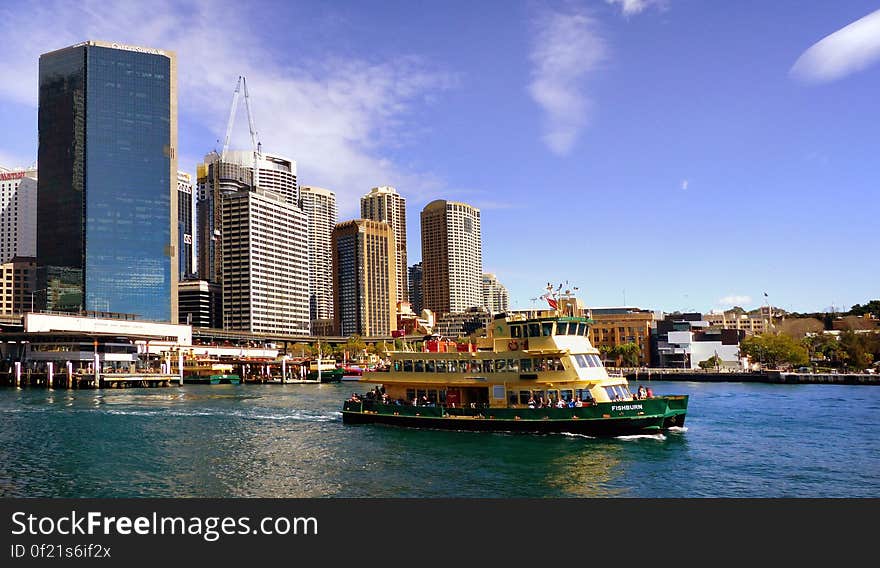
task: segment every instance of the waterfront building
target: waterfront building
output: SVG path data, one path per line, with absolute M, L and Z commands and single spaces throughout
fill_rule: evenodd
M 327 189 L 311 186 L 300 186 L 300 206 L 305 213 L 308 221 L 309 288 L 309 309 L 312 334 L 325 330 L 327 325 L 333 318 L 333 284 L 331 239 L 333 230 L 337 222 L 338 213 L 335 193 Z
M 480 210 L 465 203 L 441 200 L 436 200 L 426 205 L 421 214 L 422 266 L 423 272 L 423 306 L 436 314 L 464 312 L 470 308 L 483 306 L 482 273 L 481 217 Z
M 39 302 L 35 304 L 36 286 L 36 259 L 32 257 L 15 257 L 0 265 L 0 276 L 2 280 L 0 284 L 0 315 L 18 315 L 32 311 Z
M 492 321 L 492 315 L 482 307 L 474 307 L 464 312 L 452 313 L 445 313 L 437 317 L 436 323 L 433 328 L 433 332 L 443 337 L 450 338 L 466 337 L 475 334 L 483 337 Z
M 179 281 L 189 278 L 193 275 L 195 266 L 194 247 L 194 240 L 193 236 L 195 213 L 192 175 L 178 170 L 177 176 L 178 220 L 178 251 Z
M 19 169 L 7 169 L 0 166 L 0 263 L 5 263 L 16 257 L 36 257 L 37 191 L 37 168 Z
M 336 334 L 343 336 L 360 335 L 365 337 L 388 336 L 397 328 L 397 290 L 396 239 L 392 228 L 385 222 L 361 219 L 336 224 L 332 235 L 334 289 L 334 317 Z
M 652 366 L 651 350 L 652 329 L 656 318 L 654 311 L 631 307 L 599 307 L 589 309 L 590 316 L 593 321 L 589 331 L 589 338 L 592 345 L 600 350 L 618 347 L 626 343 L 633 343 L 639 347 L 639 366 Z
M 727 368 L 742 368 L 739 345 L 745 334 L 745 330 L 727 329 L 712 329 L 700 313 L 685 313 L 683 314 L 670 314 L 657 322 L 654 330 L 656 346 L 656 362 L 654 366 L 672 368 L 696 369 L 700 368 L 699 364 L 712 358 L 717 355 L 721 361 L 721 366 Z
M 772 330 L 773 325 L 771 308 L 768 306 L 763 306 L 757 309 L 747 312 L 743 310 L 729 310 L 721 312 L 711 312 L 704 315 L 704 319 L 709 323 L 710 327 L 721 329 L 731 329 L 742 330 L 751 335 L 756 335 L 765 333 Z
M 411 306 L 411 310 L 419 315 L 424 307 L 423 298 L 422 275 L 422 263 L 419 262 L 409 267 L 408 272 L 409 296 L 409 301 Z
M 309 336 L 308 235 L 306 214 L 297 206 L 288 202 L 283 194 L 259 188 L 253 191 L 247 189 L 223 196 L 221 222 L 223 322 L 223 328 L 261 333 Z
M 41 55 L 39 65 L 37 241 L 38 287 L 50 289 L 45 296 L 49 310 L 131 313 L 147 320 L 177 322 L 178 239 L 177 184 L 177 116 L 176 65 L 174 52 L 93 40 Z
M 498 280 L 495 274 L 491 273 L 485 273 L 482 277 L 483 307 L 491 314 L 507 312 L 509 308 L 509 295 L 507 289 Z
M 371 188 L 369 193 L 361 197 L 361 218 L 386 222 L 391 228 L 395 236 L 396 256 L 395 264 L 397 287 L 396 296 L 401 301 L 407 301 L 409 292 L 408 285 L 408 279 L 406 218 L 406 201 L 393 186 L 380 186 Z
M 202 163 L 197 165 L 197 226 L 198 278 L 214 283 L 221 283 L 223 266 L 221 227 L 222 205 L 223 197 L 243 190 L 254 191 L 254 165 L 257 164 L 257 186 L 277 195 L 280 201 L 293 205 L 298 205 L 296 162 L 278 155 L 237 150 L 229 150 L 222 155 L 216 152 L 208 153 Z
M 202 328 L 220 328 L 222 324 L 222 297 L 218 285 L 202 280 L 189 280 L 180 282 L 178 286 L 179 308 L 179 322 Z

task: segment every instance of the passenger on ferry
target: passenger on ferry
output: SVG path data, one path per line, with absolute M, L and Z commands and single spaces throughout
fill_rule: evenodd
M 648 387 L 646 390 L 646 395 L 645 393 L 646 398 L 653 398 L 654 395 L 651 387 Z
M 556 407 L 559 408 L 566 408 L 567 406 L 565 400 L 560 397 L 556 404 Z
M 580 408 L 578 407 L 583 407 L 583 402 L 580 397 L 581 396 L 577 396 L 574 402 L 574 406 Z
M 535 397 L 530 397 L 528 401 L 528 408 L 534 409 L 535 407 L 536 409 L 536 402 L 534 398 Z
M 647 397 L 647 392 L 644 386 L 640 385 L 638 389 L 637 395 L 636 398 L 639 399 L 643 399 Z

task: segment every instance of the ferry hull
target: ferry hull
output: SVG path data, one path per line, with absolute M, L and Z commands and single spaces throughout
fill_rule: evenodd
M 472 431 L 537 433 L 569 433 L 600 437 L 657 433 L 670 428 L 683 426 L 686 416 L 687 396 L 676 396 L 622 403 L 602 403 L 589 407 L 565 409 L 449 409 L 437 407 L 418 407 L 346 402 L 343 409 L 343 422 L 347 424 L 380 424 L 414 428 Z

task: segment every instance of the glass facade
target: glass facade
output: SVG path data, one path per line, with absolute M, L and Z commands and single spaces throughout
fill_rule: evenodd
M 172 284 L 172 187 L 176 190 L 172 161 L 173 113 L 171 60 L 167 55 L 87 44 L 44 55 L 40 58 L 39 161 L 40 173 L 49 172 L 38 193 L 38 256 L 48 290 L 47 308 L 65 310 L 78 309 L 135 314 L 146 320 L 171 321 Z

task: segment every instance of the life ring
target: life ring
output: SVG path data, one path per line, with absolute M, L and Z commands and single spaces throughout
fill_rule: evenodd
M 508 345 L 509 350 L 511 351 L 515 351 L 519 349 L 519 345 L 517 341 L 515 340 L 511 340 Z

